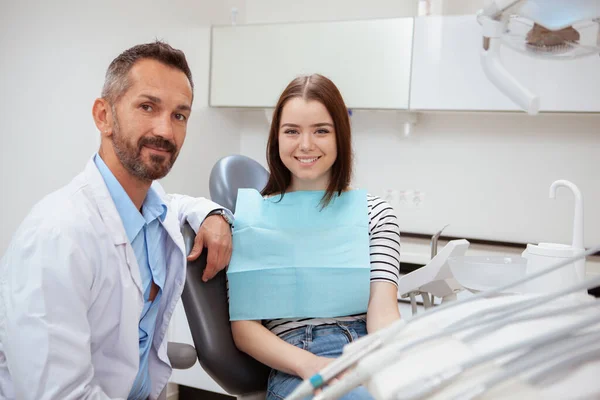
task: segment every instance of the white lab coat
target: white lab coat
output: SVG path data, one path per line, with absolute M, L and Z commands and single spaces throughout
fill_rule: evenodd
M 47 196 L 34 207 L 17 231 L 5 255 L 0 262 L 0 398 L 37 399 L 126 399 L 136 376 L 139 362 L 138 324 L 143 305 L 140 273 L 136 259 L 113 201 L 94 162 L 90 160 L 85 169 L 66 186 Z M 163 224 L 170 237 L 165 254 L 167 265 L 166 281 L 158 312 L 157 328 L 149 357 L 149 367 L 152 384 L 151 399 L 157 399 L 172 373 L 166 350 L 168 324 L 183 289 L 186 268 L 185 249 L 180 227 L 187 219 L 196 231 L 209 212 L 221 207 L 209 200 L 178 195 L 166 195 L 156 181 L 153 187 L 162 195 L 169 209 Z

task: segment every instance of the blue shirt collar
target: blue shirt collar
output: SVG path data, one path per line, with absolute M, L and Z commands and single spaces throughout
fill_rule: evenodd
M 166 216 L 167 211 L 167 207 L 158 193 L 151 187 L 150 187 L 142 205 L 142 213 L 137 210 L 131 199 L 100 156 L 97 153 L 94 157 L 94 161 L 107 186 L 109 192 L 123 223 L 130 244 L 138 234 L 145 224 L 148 224 L 157 218 L 162 222 Z

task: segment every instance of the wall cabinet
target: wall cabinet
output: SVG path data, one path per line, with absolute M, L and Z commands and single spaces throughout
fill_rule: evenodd
M 330 78 L 338 87 L 348 107 L 360 109 L 408 109 L 412 46 L 413 18 L 396 18 L 394 19 L 262 25 L 216 26 L 212 29 L 210 88 L 210 105 L 216 107 L 274 107 L 280 94 L 292 79 L 301 74 L 319 73 Z

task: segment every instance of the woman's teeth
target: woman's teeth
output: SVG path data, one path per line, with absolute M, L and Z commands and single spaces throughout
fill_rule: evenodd
M 298 158 L 298 160 L 302 163 L 308 164 L 314 162 L 319 158 L 317 157 L 313 158 L 307 159 L 302 159 Z

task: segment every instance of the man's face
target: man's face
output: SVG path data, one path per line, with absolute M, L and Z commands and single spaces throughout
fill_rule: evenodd
M 114 121 L 111 138 L 115 153 L 128 172 L 140 180 L 154 180 L 162 178 L 170 171 L 178 155 L 186 135 L 187 122 L 191 112 L 192 90 L 186 75 L 181 71 L 151 59 L 144 59 L 137 62 L 129 72 L 130 87 L 112 109 Z

